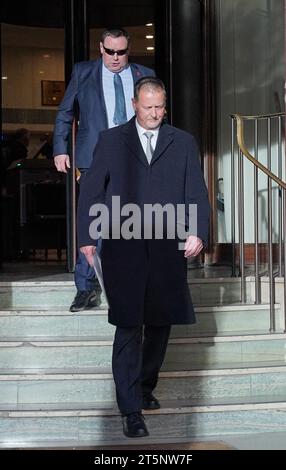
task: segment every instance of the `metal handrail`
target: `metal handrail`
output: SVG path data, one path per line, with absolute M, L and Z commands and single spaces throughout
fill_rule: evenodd
M 278 204 L 279 220 L 279 267 L 278 274 L 282 277 L 282 259 L 284 255 L 284 330 L 286 333 L 286 277 L 285 272 L 286 250 L 286 182 L 281 179 L 282 173 L 282 130 L 282 120 L 285 116 L 285 113 L 275 113 L 275 114 L 252 116 L 245 116 L 238 114 L 231 115 L 232 122 L 236 121 L 237 125 L 237 141 L 239 149 L 238 156 L 238 201 L 239 241 L 240 265 L 241 289 L 241 301 L 246 302 L 246 281 L 244 255 L 244 175 L 243 155 L 254 165 L 254 224 L 255 246 L 255 303 L 261 303 L 261 292 L 259 268 L 258 203 L 258 170 L 261 170 L 268 178 L 268 191 L 267 195 L 268 205 L 268 264 L 269 286 L 270 324 L 270 332 L 276 331 L 275 316 L 275 287 L 273 265 L 273 255 L 272 251 L 273 245 L 272 231 L 273 227 L 272 202 L 272 182 L 274 181 L 280 188 L 280 196 Z M 258 120 L 267 119 L 267 167 L 258 161 Z M 278 156 L 279 160 L 278 169 L 279 176 L 275 175 L 271 170 L 272 161 L 271 154 L 271 119 L 278 119 Z M 244 139 L 244 121 L 249 121 L 251 120 L 255 122 L 254 141 L 254 156 L 250 153 L 245 144 Z M 232 123 L 232 142 L 231 163 L 232 173 L 231 177 L 232 187 L 232 206 L 234 209 L 234 202 L 235 198 L 234 193 L 234 128 Z M 232 214 L 232 225 L 233 263 L 232 272 L 236 273 L 235 256 L 235 214 Z
M 284 111 L 279 113 L 266 114 L 258 115 L 242 115 L 238 113 L 231 115 L 233 117 L 238 117 L 244 120 L 256 120 L 271 119 L 279 117 L 284 117 L 285 115 Z
M 286 184 L 283 180 L 278 177 L 266 167 L 262 164 L 254 157 L 249 152 L 245 145 L 244 138 L 244 129 L 243 120 L 260 119 L 272 118 L 286 115 L 283 113 L 277 113 L 277 114 L 258 116 L 243 116 L 239 114 L 233 114 L 232 117 L 236 118 L 237 124 L 237 138 L 238 144 L 243 154 L 257 167 L 284 189 L 286 190 Z

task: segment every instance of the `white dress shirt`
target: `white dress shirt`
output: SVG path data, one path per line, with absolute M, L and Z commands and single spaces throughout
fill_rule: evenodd
M 146 132 L 151 132 L 153 135 L 151 139 L 151 146 L 154 152 L 155 150 L 159 132 L 159 128 L 152 130 L 148 130 L 144 128 L 138 123 L 137 119 L 136 118 L 135 122 L 139 138 L 145 154 L 146 154 L 147 144 L 147 139 L 145 135 L 143 134 Z

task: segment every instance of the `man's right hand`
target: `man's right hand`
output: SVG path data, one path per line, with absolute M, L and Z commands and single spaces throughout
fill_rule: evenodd
M 93 267 L 94 265 L 94 256 L 96 251 L 96 247 L 94 246 L 84 246 L 80 248 L 80 252 L 84 254 L 90 266 Z
M 67 173 L 67 169 L 70 169 L 70 160 L 69 155 L 65 154 L 61 154 L 54 157 L 54 162 L 56 167 L 59 172 L 62 172 Z

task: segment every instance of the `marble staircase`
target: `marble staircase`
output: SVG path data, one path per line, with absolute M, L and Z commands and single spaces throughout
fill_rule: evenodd
M 174 326 L 156 393 L 162 404 L 161 410 L 145 413 L 150 437 L 138 440 L 129 440 L 122 435 L 121 420 L 116 407 L 113 381 L 111 371 L 111 348 L 114 329 L 107 321 L 107 313 L 105 301 L 100 308 L 71 315 L 68 308 L 74 295 L 73 280 L 41 280 L 37 279 L 0 281 L 0 448 L 81 447 L 99 445 L 130 445 L 189 441 L 196 438 L 209 439 L 224 435 L 263 433 L 271 431 L 282 432 L 286 430 L 286 336 L 283 332 L 283 307 L 278 293 L 275 308 L 277 332 L 269 334 L 269 308 L 267 304 L 253 305 L 254 286 L 251 277 L 247 282 L 247 304 L 239 304 L 240 287 L 239 278 L 193 279 L 189 281 L 198 321 L 195 326 Z M 267 295 L 266 286 L 262 293 Z

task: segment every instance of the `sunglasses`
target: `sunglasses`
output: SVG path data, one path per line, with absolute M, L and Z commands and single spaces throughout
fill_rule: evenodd
M 103 45 L 103 50 L 104 48 L 105 53 L 111 56 L 114 56 L 116 53 L 118 56 L 122 56 L 124 55 L 128 52 L 128 48 L 120 50 L 115 51 L 115 50 L 107 48 Z

